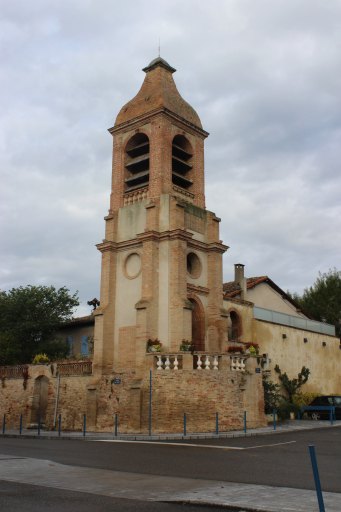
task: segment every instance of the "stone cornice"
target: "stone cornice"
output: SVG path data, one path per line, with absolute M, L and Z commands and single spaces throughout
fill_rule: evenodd
M 225 252 L 229 249 L 229 247 L 223 244 L 219 240 L 219 242 L 208 243 L 200 241 L 196 239 L 191 239 L 188 244 L 190 248 L 191 247 L 205 252 L 215 252 L 223 254 Z
M 165 115 L 169 117 L 174 121 L 181 123 L 182 128 L 184 124 L 189 129 L 199 135 L 203 138 L 206 138 L 209 134 L 209 133 L 197 126 L 196 126 L 180 116 L 163 107 L 152 110 L 149 112 L 136 117 L 134 119 L 130 120 L 108 129 L 109 133 L 113 135 L 121 131 L 126 131 L 137 127 L 135 126 L 143 124 L 151 118 L 159 114 Z
M 193 238 L 193 234 L 181 229 L 175 229 L 177 230 L 165 231 L 161 232 L 153 231 L 146 231 L 148 232 L 137 234 L 137 238 L 139 242 L 152 241 L 176 240 L 189 241 Z
M 136 248 L 141 247 L 141 243 L 139 240 L 133 239 L 131 240 L 121 242 L 117 242 L 105 240 L 104 239 L 102 243 L 96 245 L 97 249 L 102 253 L 107 252 L 117 252 L 123 250 L 125 250 L 131 248 Z
M 152 241 L 159 242 L 167 240 L 171 241 L 174 240 L 179 240 L 187 242 L 189 247 L 205 252 L 216 252 L 222 254 L 228 249 L 228 246 L 222 244 L 221 242 L 207 243 L 197 240 L 193 238 L 193 233 L 182 229 L 177 229 L 160 232 L 152 230 L 137 234 L 135 239 L 119 242 L 104 240 L 100 243 L 96 245 L 97 249 L 102 253 L 107 252 L 116 252 L 132 248 L 138 248 L 145 242 Z
M 187 291 L 193 293 L 203 295 L 208 295 L 209 293 L 209 289 L 205 287 L 192 284 L 193 283 L 187 283 Z

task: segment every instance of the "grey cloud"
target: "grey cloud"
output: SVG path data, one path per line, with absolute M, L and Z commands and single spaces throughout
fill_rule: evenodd
M 34 0 L 30 3 L 20 1 L 3 3 L 0 25 L 0 52 L 4 69 L 1 83 L 0 168 L 2 185 L 0 191 L 0 233 L 2 244 L 0 255 L 0 289 L 27 283 L 55 284 L 79 291 L 83 301 L 99 293 L 100 256 L 94 245 L 104 237 L 103 217 L 108 210 L 111 175 L 111 137 L 105 130 L 112 125 L 121 106 L 136 94 L 145 76 L 140 69 L 156 56 L 159 36 L 161 40 L 161 55 L 179 70 L 174 77 L 181 95 L 198 111 L 204 126 L 211 134 L 206 144 L 207 207 L 221 216 L 221 237 L 231 248 L 224 257 L 225 279 L 231 277 L 233 262 L 245 262 L 248 275 L 267 274 L 283 288 L 299 291 L 312 283 L 318 272 L 339 265 L 340 241 L 340 184 L 341 55 L 339 51 L 341 7 L 339 3 L 319 0 L 258 0 L 211 1 L 207 4 L 194 1 L 137 1 L 125 4 L 104 0 L 98 2 Z

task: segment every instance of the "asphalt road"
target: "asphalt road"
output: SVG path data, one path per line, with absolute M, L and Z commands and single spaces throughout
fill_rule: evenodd
M 224 439 L 191 441 L 168 444 L 164 442 L 155 443 L 123 442 L 107 442 L 72 440 L 61 440 L 0 438 L 0 454 L 51 460 L 63 464 L 145 474 L 184 477 L 198 479 L 214 480 L 306 489 L 314 489 L 311 466 L 308 450 L 309 443 L 315 445 L 323 491 L 341 492 L 341 428 L 326 428 L 319 430 L 302 431 L 283 434 L 232 439 Z M 201 446 L 187 446 L 193 444 Z

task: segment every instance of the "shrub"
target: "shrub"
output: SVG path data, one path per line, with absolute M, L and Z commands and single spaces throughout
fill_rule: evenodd
M 35 355 L 33 360 L 32 363 L 35 364 L 45 364 L 49 363 L 49 357 L 44 353 L 40 353 Z

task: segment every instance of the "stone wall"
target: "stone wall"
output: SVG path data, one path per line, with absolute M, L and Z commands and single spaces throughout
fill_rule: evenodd
M 259 344 L 261 354 L 267 353 L 271 360 L 269 367 L 272 373 L 271 379 L 277 381 L 277 375 L 273 370 L 277 363 L 281 370 L 288 373 L 289 378 L 296 378 L 303 365 L 308 367 L 311 372 L 308 381 L 302 390 L 319 394 L 341 394 L 341 376 L 340 369 L 341 359 L 340 340 L 335 337 L 307 331 L 291 327 L 254 320 L 254 335 L 253 340 Z
M 83 427 L 83 415 L 87 414 L 87 429 L 93 431 L 114 431 L 115 414 L 119 415 L 119 433 L 148 433 L 149 425 L 150 369 L 152 373 L 152 433 L 173 432 L 182 432 L 184 412 L 187 416 L 187 432 L 215 432 L 215 420 L 217 411 L 219 415 L 219 427 L 221 431 L 243 428 L 243 412 L 247 411 L 249 427 L 265 425 L 261 374 L 255 373 L 256 358 L 247 360 L 247 372 L 232 371 L 229 365 L 230 359 L 226 354 L 219 358 L 219 370 L 209 369 L 193 370 L 192 354 L 185 354 L 181 369 L 175 370 L 156 369 L 154 357 L 146 357 L 146 367 L 137 375 L 135 371 L 115 372 L 107 376 L 85 375 L 57 375 L 56 365 L 30 365 L 28 369 L 29 377 L 26 382 L 21 378 L 4 378 L 0 389 L 1 417 L 5 414 L 7 428 L 19 428 L 20 415 L 23 414 L 23 427 L 37 427 L 39 392 L 37 385 L 43 377 L 47 388 L 41 387 L 43 395 L 47 389 L 45 409 L 41 411 L 41 421 L 47 429 L 53 429 L 55 420 L 60 413 L 62 420 L 62 430 L 80 431 Z
M 42 424 L 48 429 L 52 429 L 54 425 L 55 413 L 62 416 L 62 429 L 81 430 L 83 423 L 83 414 L 87 413 L 86 402 L 86 387 L 90 379 L 90 375 L 76 375 L 72 376 L 62 375 L 59 380 L 56 376 L 57 364 L 49 365 L 28 365 L 28 379 L 5 377 L 1 379 L 0 396 L 0 413 L 2 417 L 6 413 L 6 422 L 7 428 L 19 428 L 20 420 L 22 414 L 23 428 L 36 427 L 39 417 Z M 56 402 L 59 387 L 59 397 L 56 409 Z M 44 387 L 40 386 L 40 382 L 44 379 Z

